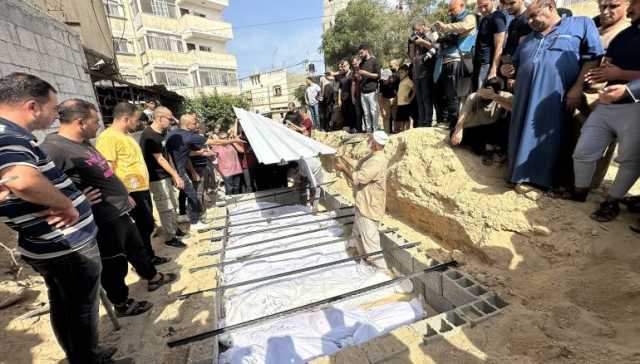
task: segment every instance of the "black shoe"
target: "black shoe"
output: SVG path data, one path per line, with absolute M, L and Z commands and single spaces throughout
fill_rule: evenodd
M 640 196 L 627 196 L 629 197 L 625 197 L 620 201 L 623 205 L 627 206 L 628 210 L 633 213 L 640 213 Z
M 180 238 L 183 237 L 187 236 L 188 234 L 180 229 L 178 229 L 180 228 L 176 229 L 175 236 Z
M 116 347 L 98 346 L 99 354 L 101 360 L 106 360 L 111 358 L 114 356 L 118 349 Z
M 156 266 L 158 266 L 166 263 L 171 261 L 171 258 L 165 257 L 155 256 L 151 259 L 151 263 Z
M 180 240 L 174 237 L 174 238 L 170 240 L 165 242 L 165 245 L 172 247 L 179 248 L 183 248 L 187 245 Z
M 120 305 L 114 305 L 115 310 L 118 317 L 126 317 L 139 315 L 150 310 L 153 306 L 153 304 L 147 301 L 136 301 L 130 298 L 124 304 Z
M 600 222 L 609 222 L 615 219 L 619 213 L 620 209 L 618 201 L 604 201 L 596 211 L 589 216 L 594 220 Z

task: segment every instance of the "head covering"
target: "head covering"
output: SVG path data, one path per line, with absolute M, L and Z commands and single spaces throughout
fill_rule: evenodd
M 383 131 L 375 131 L 373 134 L 373 138 L 375 142 L 382 146 L 383 146 L 388 142 L 389 138 L 387 134 Z

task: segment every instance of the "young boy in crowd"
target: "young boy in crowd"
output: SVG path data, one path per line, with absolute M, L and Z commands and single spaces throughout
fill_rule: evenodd
M 413 81 L 409 77 L 409 67 L 404 64 L 399 68 L 398 72 L 400 79 L 397 95 L 397 102 L 398 106 L 395 124 L 395 132 L 401 132 L 410 128 L 411 105 L 415 95 L 415 89 Z

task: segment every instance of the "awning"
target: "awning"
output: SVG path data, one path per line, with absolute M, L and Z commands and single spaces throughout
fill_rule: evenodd
M 259 162 L 265 164 L 275 164 L 284 163 L 317 156 L 335 154 L 336 150 L 326 145 L 305 136 L 288 128 L 283 125 L 261 115 L 249 112 L 243 109 L 234 107 L 234 111 L 239 120 L 241 126 Z

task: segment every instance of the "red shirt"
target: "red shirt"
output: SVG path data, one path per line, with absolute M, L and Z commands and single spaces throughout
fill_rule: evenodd
M 310 132 L 312 129 L 313 125 L 312 120 L 308 117 L 307 117 L 302 121 L 301 125 L 304 129 Z

